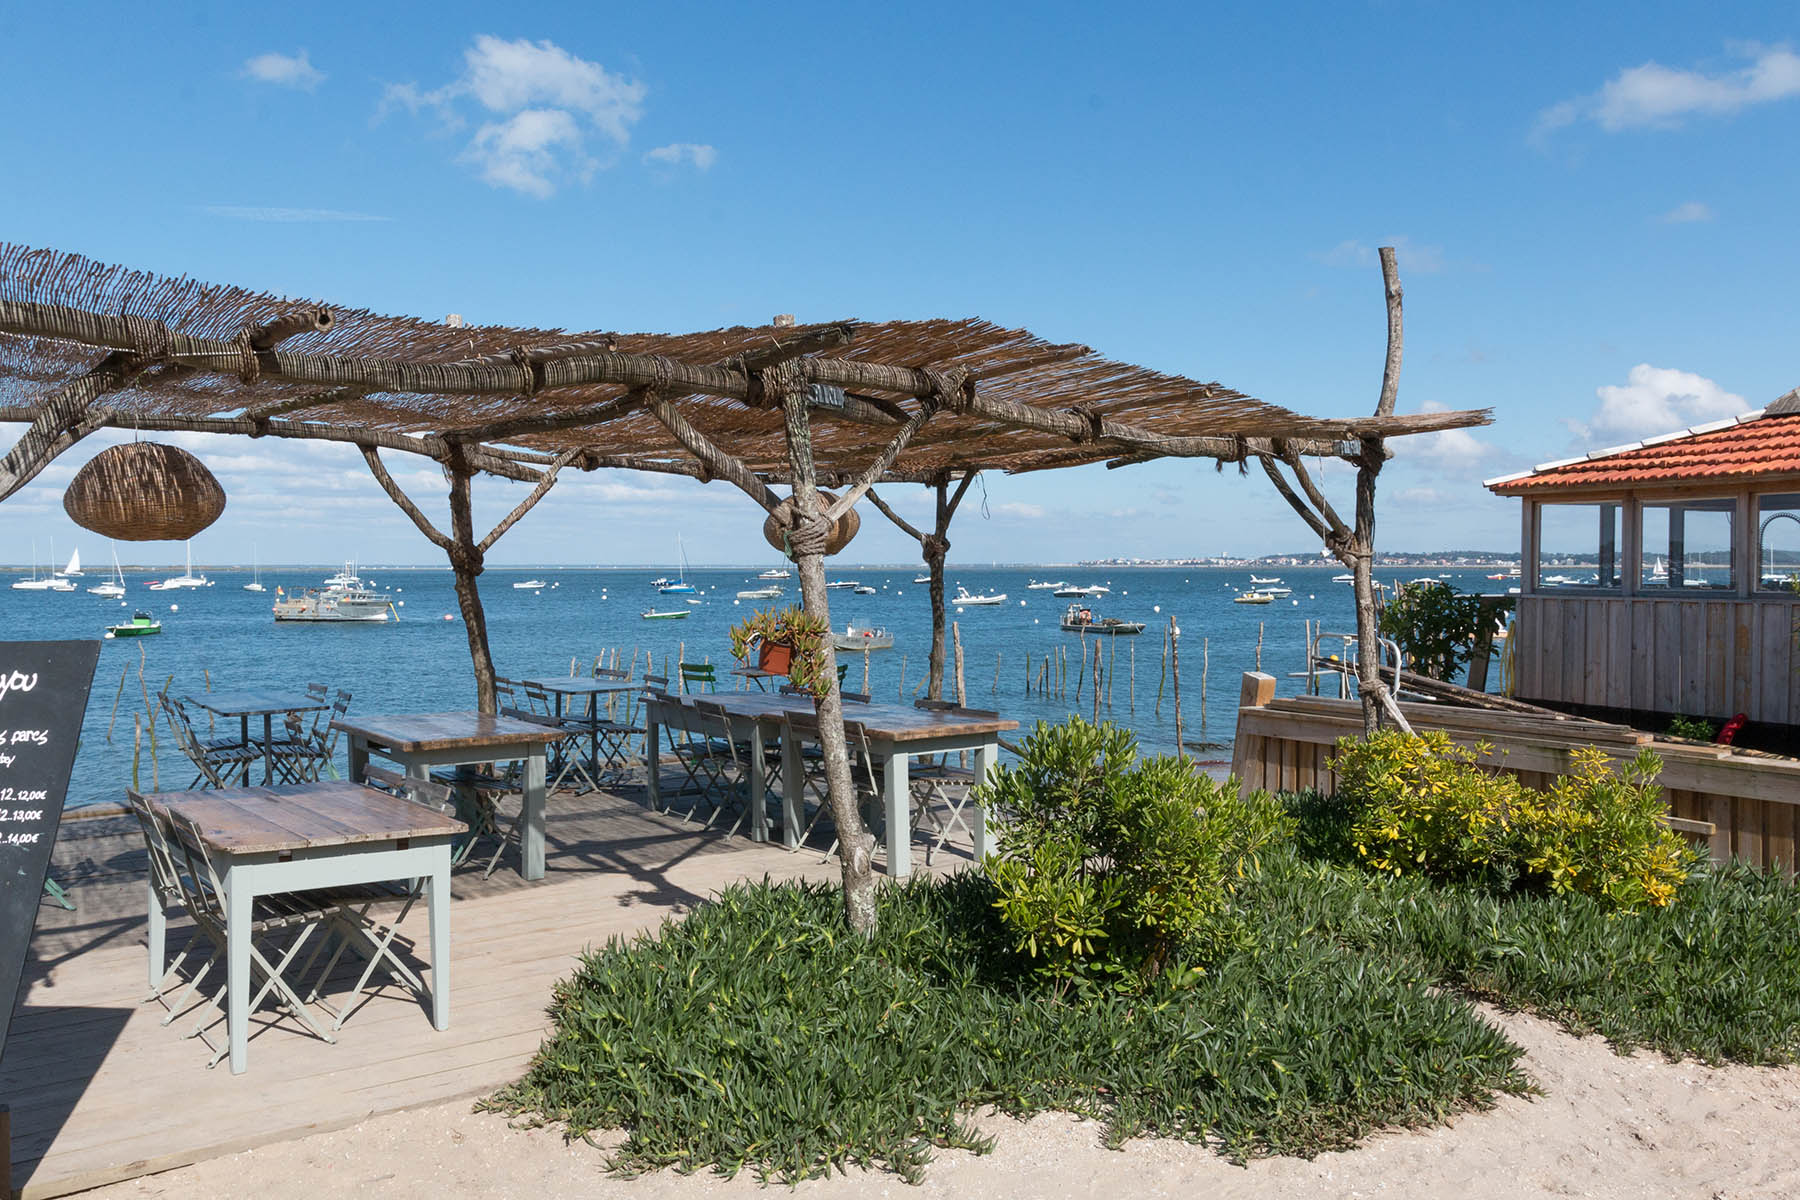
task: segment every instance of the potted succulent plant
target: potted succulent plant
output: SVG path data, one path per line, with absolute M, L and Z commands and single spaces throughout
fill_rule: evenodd
M 809 618 L 799 606 L 778 610 L 756 611 L 729 630 L 732 654 L 741 662 L 748 662 L 754 652 L 759 670 L 788 675 L 798 686 L 813 687 L 822 672 L 820 660 L 825 631 L 823 623 Z

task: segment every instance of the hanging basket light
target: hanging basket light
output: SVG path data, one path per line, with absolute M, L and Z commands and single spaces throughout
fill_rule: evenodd
M 227 506 L 224 490 L 209 470 L 193 455 L 176 447 L 155 443 L 135 442 L 106 449 L 82 467 L 68 486 L 63 499 L 65 511 L 76 524 L 109 538 L 130 541 L 186 540 L 215 522 Z
M 766 540 L 773 548 L 786 554 L 789 550 L 786 534 L 794 526 L 796 511 L 793 498 L 789 497 L 778 504 L 765 519 L 763 533 Z M 851 541 L 860 529 L 860 518 L 853 506 L 834 522 L 827 543 L 825 553 L 831 555 L 838 553 Z M 821 507 L 828 509 L 837 499 L 831 492 L 819 490 L 817 494 Z

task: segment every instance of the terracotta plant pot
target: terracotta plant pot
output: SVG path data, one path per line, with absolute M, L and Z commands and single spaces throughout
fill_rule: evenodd
M 759 643 L 758 669 L 767 672 L 786 675 L 791 671 L 793 649 L 790 645 L 774 643 L 765 640 Z

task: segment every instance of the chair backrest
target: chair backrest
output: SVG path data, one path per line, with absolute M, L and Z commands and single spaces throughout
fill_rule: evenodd
M 532 684 L 525 684 L 520 688 L 526 699 L 527 704 L 533 711 L 545 716 L 550 716 L 554 711 L 554 702 L 547 690 L 540 686 Z
M 949 710 L 952 715 L 971 719 L 987 720 L 998 719 L 1001 714 L 996 710 L 979 709 L 961 706 L 957 706 Z
M 306 692 L 309 697 L 315 700 L 324 701 L 329 698 L 329 688 L 327 684 L 316 682 L 309 682 L 306 686 Z
M 928 698 L 918 698 L 913 703 L 915 708 L 928 711 L 949 711 L 955 709 L 956 705 L 953 701 L 947 701 Z
M 679 672 L 684 691 L 691 690 L 703 686 L 706 691 L 716 690 L 716 674 L 714 666 L 709 663 L 691 663 L 683 662 L 678 664 Z
M 340 732 L 332 727 L 332 723 L 345 715 L 353 699 L 353 694 L 345 690 L 338 690 L 330 709 L 321 713 L 313 728 L 313 741 L 320 751 L 328 756 L 333 752 Z
M 185 901 L 185 892 L 180 870 L 174 860 L 174 851 L 170 844 L 167 830 L 163 817 L 155 811 L 143 795 L 128 789 L 127 802 L 138 821 L 145 838 L 151 885 L 166 905 L 178 899 Z
M 160 692 L 157 698 L 170 730 L 175 738 L 178 750 L 195 765 L 203 777 L 215 787 L 223 786 L 217 771 L 208 760 L 206 751 L 199 743 L 184 705 L 166 692 Z
M 811 695 L 810 690 L 791 683 L 781 684 L 780 690 L 780 694 L 785 695 Z
M 517 686 L 514 681 L 496 676 L 495 685 L 496 696 L 498 700 L 505 703 L 516 703 L 515 691 Z
M 197 824 L 179 813 L 169 812 L 169 827 L 188 867 L 188 876 L 194 886 L 184 893 L 191 912 L 195 917 L 208 916 L 221 923 L 225 920 L 221 899 L 224 893 L 223 883 L 213 865 Z
M 608 668 L 596 666 L 593 671 L 593 677 L 597 679 L 605 679 L 623 681 L 629 681 L 631 674 L 629 670 L 620 668 Z
M 669 690 L 669 678 L 665 675 L 659 675 L 647 673 L 642 677 L 646 690 L 657 695 L 667 695 Z
M 872 696 L 868 693 L 840 691 L 840 698 L 847 703 L 857 703 L 866 704 L 871 703 Z
M 837 665 L 837 683 L 841 687 L 849 669 L 849 663 L 843 663 Z
M 364 769 L 364 783 L 371 787 L 407 800 L 438 812 L 450 815 L 455 813 L 454 795 L 449 785 L 432 780 L 408 776 L 383 767 L 368 764 Z

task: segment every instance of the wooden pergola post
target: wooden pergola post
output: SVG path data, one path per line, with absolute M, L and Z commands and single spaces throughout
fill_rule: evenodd
M 943 700 L 943 694 L 947 631 L 947 612 L 944 594 L 946 557 L 950 544 L 947 534 L 952 520 L 977 471 L 966 471 L 953 492 L 949 490 L 949 475 L 940 475 L 932 484 L 936 501 L 934 529 L 930 534 L 922 532 L 901 517 L 870 488 L 868 498 L 892 523 L 920 543 L 923 560 L 928 569 L 928 584 L 932 623 L 932 639 L 929 660 L 928 694 L 932 700 Z

